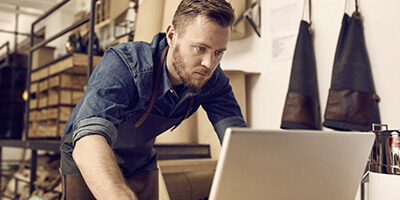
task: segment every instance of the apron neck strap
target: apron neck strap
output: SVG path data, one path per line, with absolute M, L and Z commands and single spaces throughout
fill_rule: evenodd
M 302 19 L 306 18 L 305 17 L 305 12 L 307 6 L 308 9 L 308 14 L 309 28 L 310 34 L 312 31 L 311 32 L 312 16 L 312 7 L 311 0 L 304 0 L 304 4 L 303 8 Z M 306 5 L 308 2 L 308 6 Z
M 355 11 L 353 15 L 360 15 L 359 8 L 359 0 L 355 0 Z M 349 4 L 349 0 L 346 0 L 345 7 L 345 11 L 349 10 L 348 9 Z
M 145 120 L 146 120 L 150 113 L 155 103 L 160 82 L 162 69 L 162 66 L 165 59 L 165 57 L 168 51 L 168 46 L 163 49 L 163 50 L 159 61 L 157 67 L 155 75 L 153 89 L 151 99 L 149 105 L 146 110 L 145 112 L 134 125 L 136 129 L 137 128 L 140 127 Z
M 359 12 L 358 0 L 355 0 L 355 6 L 356 12 Z

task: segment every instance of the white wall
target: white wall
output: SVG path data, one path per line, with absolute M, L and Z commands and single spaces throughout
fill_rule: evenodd
M 250 98 L 250 124 L 255 128 L 279 129 L 283 108 L 288 85 L 291 67 L 291 59 L 275 63 L 271 58 L 271 31 L 270 27 L 271 9 L 296 2 L 297 10 L 295 21 L 299 24 L 303 7 L 303 0 L 262 0 L 262 16 L 261 39 L 253 33 L 251 37 L 241 40 L 231 42 L 222 63 L 223 69 L 242 69 L 248 71 L 257 71 L 261 73 L 259 77 L 251 81 L 252 91 Z M 382 122 L 388 124 L 390 129 L 400 129 L 400 121 L 397 116 L 400 111 L 400 107 L 396 105 L 400 97 L 400 85 L 397 80 L 400 74 L 400 12 L 397 11 L 400 6 L 400 1 L 396 0 L 377 1 L 371 0 L 361 0 L 359 4 L 361 13 L 364 18 L 364 31 L 377 93 L 381 97 L 380 110 Z M 330 84 L 332 68 L 335 50 L 345 6 L 345 0 L 313 0 L 312 5 L 312 14 L 314 33 L 314 42 L 322 116 L 324 113 Z M 354 11 L 354 0 L 349 3 L 349 12 Z M 293 55 L 294 46 L 290 49 Z
M 18 26 L 18 32 L 25 33 L 30 33 L 31 27 L 30 25 L 35 19 L 36 18 L 29 15 L 21 15 L 23 14 L 19 15 Z M 5 23 L 1 23 L 1 19 L 0 20 L 1 29 L 11 31 L 15 31 L 15 16 L 14 14 L 6 13 L 0 13 L 0 18 L 2 18 L 3 18 Z M 10 51 L 12 52 L 14 48 L 14 34 L 4 33 L 0 33 L 0 45 L 2 45 L 8 41 L 10 45 Z M 19 35 L 18 36 L 18 42 L 20 42 L 25 39 L 27 38 L 27 36 Z M 0 50 L 0 55 L 2 55 L 6 53 L 5 49 Z

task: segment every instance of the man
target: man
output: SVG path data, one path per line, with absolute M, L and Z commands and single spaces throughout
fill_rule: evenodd
M 125 43 L 107 50 L 91 76 L 84 96 L 74 110 L 67 124 L 61 148 L 62 153 L 60 170 L 63 177 L 65 199 L 147 199 L 158 199 L 158 175 L 156 162 L 157 158 L 153 146 L 156 136 L 176 125 L 196 111 L 200 105 L 205 109 L 221 141 L 227 127 L 236 126 L 246 126 L 228 79 L 219 66 L 223 54 L 227 47 L 234 18 L 232 6 L 224 0 L 182 0 L 174 16 L 172 25 L 168 26 L 166 33 L 158 33 L 150 44 L 142 42 Z

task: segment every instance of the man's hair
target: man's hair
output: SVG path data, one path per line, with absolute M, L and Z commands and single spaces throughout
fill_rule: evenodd
M 225 27 L 232 26 L 235 18 L 234 11 L 230 3 L 225 0 L 182 0 L 177 9 L 174 15 L 173 19 L 172 24 L 178 32 L 183 33 L 188 24 L 198 16 L 204 16 L 213 21 L 217 22 L 220 26 Z

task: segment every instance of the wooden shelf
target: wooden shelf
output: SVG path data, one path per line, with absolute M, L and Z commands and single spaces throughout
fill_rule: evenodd
M 62 58 L 54 61 L 49 64 L 40 67 L 31 73 L 31 84 L 58 75 L 62 73 L 75 74 L 86 75 L 87 71 L 88 61 L 88 55 L 79 53 L 74 53 Z M 97 64 L 101 58 L 100 56 L 93 56 L 93 67 Z
M 194 171 L 215 170 L 217 164 L 217 160 L 211 159 L 186 159 L 182 160 L 162 160 L 158 161 L 161 170 L 164 174 L 173 173 L 194 172 Z

